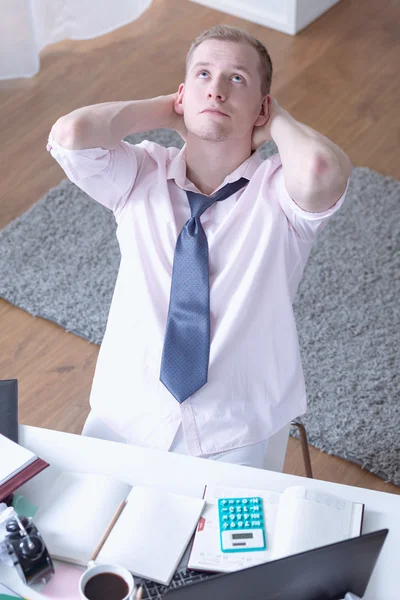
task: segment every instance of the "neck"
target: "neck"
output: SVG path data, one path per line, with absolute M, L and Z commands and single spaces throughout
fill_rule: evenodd
M 200 139 L 188 134 L 186 145 L 186 176 L 203 194 L 210 195 L 221 185 L 227 175 L 231 173 L 236 169 L 247 159 L 252 155 L 251 147 L 237 144 L 231 140 L 224 142 L 212 142 Z

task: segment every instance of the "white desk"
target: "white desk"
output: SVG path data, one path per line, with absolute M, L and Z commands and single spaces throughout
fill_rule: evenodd
M 281 491 L 290 485 L 306 485 L 311 489 L 320 489 L 356 502 L 363 502 L 365 506 L 363 533 L 389 527 L 389 533 L 364 598 L 368 600 L 400 600 L 399 576 L 400 518 L 400 496 L 354 487 L 295 476 L 153 450 L 27 426 L 20 426 L 19 433 L 21 444 L 49 462 L 51 466 L 21 488 L 20 492 L 38 506 L 44 494 L 60 471 L 66 470 L 108 474 L 132 484 L 155 485 L 162 488 L 201 497 L 205 484 L 218 483 Z M 42 600 L 43 596 L 22 584 L 15 569 L 0 565 L 0 581 L 31 600 Z

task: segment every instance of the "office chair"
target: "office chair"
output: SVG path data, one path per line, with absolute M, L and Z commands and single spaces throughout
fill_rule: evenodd
M 308 478 L 313 478 L 312 470 L 307 438 L 306 429 L 300 418 L 296 418 L 286 425 L 280 430 L 270 437 L 264 464 L 264 469 L 278 472 L 282 472 L 284 464 L 286 453 L 290 429 L 291 425 L 297 427 L 299 433 L 306 475 Z

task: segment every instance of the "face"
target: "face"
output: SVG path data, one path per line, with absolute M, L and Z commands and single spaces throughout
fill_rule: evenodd
M 178 96 L 178 110 L 184 115 L 185 125 L 189 132 L 202 139 L 212 141 L 238 140 L 251 137 L 254 125 L 263 125 L 267 119 L 264 114 L 263 101 L 259 68 L 259 54 L 250 44 L 212 40 L 207 40 L 198 46 L 192 55 L 184 84 L 179 85 Z

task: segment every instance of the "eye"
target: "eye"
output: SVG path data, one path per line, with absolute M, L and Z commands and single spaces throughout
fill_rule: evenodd
M 202 71 L 197 74 L 200 75 L 204 74 L 208 75 L 207 71 Z
M 244 80 L 241 76 L 237 75 L 232 76 L 234 77 L 238 77 L 242 83 Z

